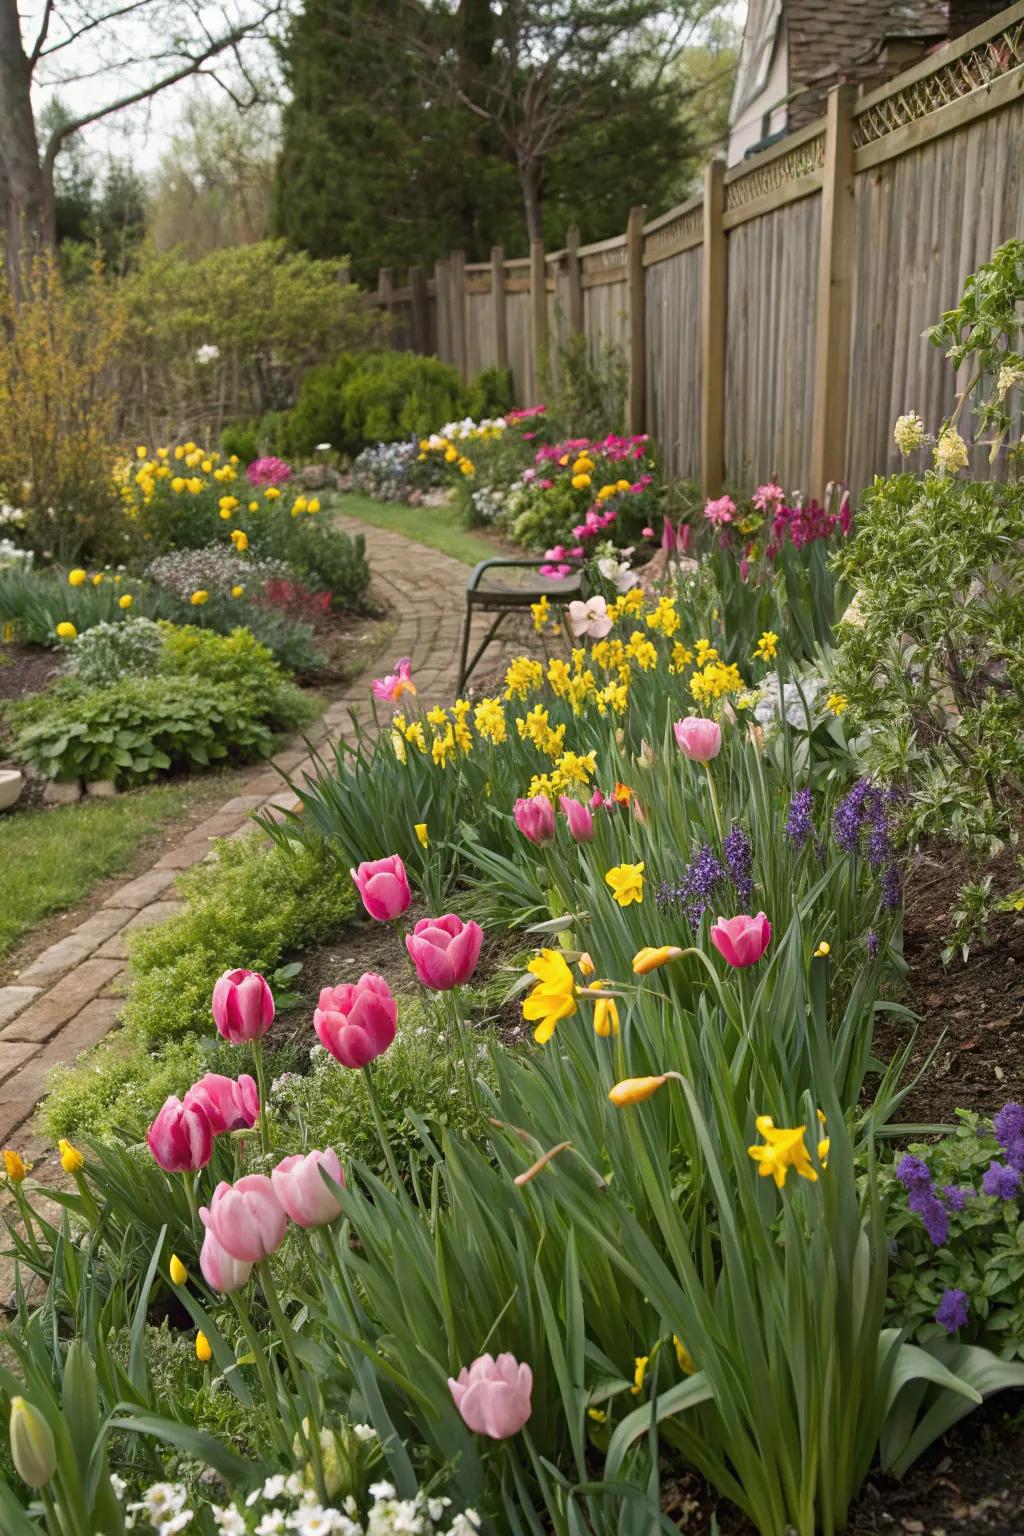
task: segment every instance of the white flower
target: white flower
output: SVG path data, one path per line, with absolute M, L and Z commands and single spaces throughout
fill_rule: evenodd
M 358 1423 L 353 1426 L 353 1432 L 358 1440 L 362 1442 L 366 1442 L 377 1438 L 377 1432 L 370 1424 L 364 1423 Z M 418 1033 L 422 1032 L 422 1028 L 416 1032 Z
M 277 1536 L 286 1529 L 285 1516 L 282 1511 L 270 1511 L 265 1514 L 256 1528 L 255 1536 Z M 244 1531 L 244 1526 L 239 1529 Z
M 966 442 L 954 428 L 950 427 L 942 433 L 933 450 L 933 456 L 936 468 L 942 473 L 955 474 L 968 465 L 968 451 Z
M 329 451 L 332 445 L 328 442 L 317 443 L 315 451 L 320 452 Z
M 127 1487 L 126 1481 L 115 1473 L 110 1473 L 110 1482 L 116 1498 L 120 1501 L 123 1497 Z
M 263 1485 L 262 1492 L 265 1499 L 273 1501 L 279 1499 L 285 1492 L 286 1479 L 282 1473 L 267 1478 Z
M 232 1507 L 219 1508 L 215 1506 L 212 1511 L 215 1524 L 223 1536 L 245 1536 L 248 1531 L 248 1526 L 244 1517 L 239 1511 Z M 252 1496 L 245 1503 L 249 1504 Z
M 429 1517 L 432 1521 L 437 1522 L 441 1520 L 446 1509 L 450 1506 L 451 1500 L 446 1497 L 433 1497 L 428 1500 L 427 1509 Z
M 163 1482 L 152 1485 L 144 1494 L 141 1502 L 129 1506 L 129 1509 L 143 1511 L 147 1514 L 153 1524 L 177 1514 L 183 1510 L 187 1494 L 184 1485 Z
M 569 604 L 569 619 L 573 634 L 577 638 L 588 636 L 595 640 L 602 640 L 612 629 L 612 620 L 608 618 L 606 600 L 601 596 L 594 596 L 585 601 L 575 600 Z
M 384 1500 L 394 1498 L 396 1494 L 395 1487 L 386 1481 L 381 1481 L 370 1485 L 368 1491 L 372 1498 L 379 1500 Z
M 620 594 L 629 591 L 636 583 L 636 576 L 627 561 L 620 561 L 613 556 L 598 560 L 597 567 L 603 578 L 613 584 Z
M 303 1536 L 323 1536 L 327 1534 L 344 1530 L 342 1522 L 348 1523 L 345 1517 L 336 1510 L 330 1510 L 318 1505 L 304 1505 L 287 1520 L 287 1527 Z
M 203 366 L 215 361 L 220 357 L 220 350 L 217 345 L 208 343 L 202 345 L 197 348 L 195 356 L 198 363 Z
M 893 436 L 896 445 L 901 454 L 905 456 L 917 450 L 925 441 L 925 432 L 923 420 L 912 410 L 898 417 L 894 427 Z
M 190 1524 L 194 1517 L 193 1511 L 184 1510 L 166 1519 L 154 1522 L 159 1536 L 174 1536 Z
M 1005 364 L 1000 369 L 998 377 L 998 398 L 1002 401 L 1009 390 L 1024 379 L 1024 367 L 1019 364 Z

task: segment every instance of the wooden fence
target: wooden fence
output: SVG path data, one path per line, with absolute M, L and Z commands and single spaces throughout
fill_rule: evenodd
M 510 259 L 497 247 L 486 264 L 467 263 L 459 251 L 435 265 L 432 278 L 415 268 L 402 288 L 384 271 L 372 300 L 392 314 L 397 345 L 435 354 L 459 367 L 467 378 L 489 366 L 510 367 L 518 401 L 527 406 L 541 397 L 544 362 L 571 333 L 583 333 L 595 358 L 609 345 L 621 349 L 629 369 L 628 426 L 654 434 L 671 474 L 698 479 L 707 494 L 718 494 L 725 479 L 745 487 L 776 474 L 784 487 L 821 495 L 828 480 L 847 480 L 855 490 L 899 462 L 890 434 L 897 414 L 915 408 L 933 431 L 952 407 L 957 384 L 947 360 L 921 333 L 958 300 L 965 278 L 1005 239 L 1024 235 L 1024 3 L 1019 3 L 869 94 L 841 84 L 830 95 L 825 116 L 728 171 L 720 160 L 707 166 L 702 193 L 650 222 L 634 208 L 625 234 L 585 246 L 573 230 L 566 249 L 548 253 L 535 241 L 528 257 Z M 976 471 L 989 473 L 986 450 L 974 449 Z

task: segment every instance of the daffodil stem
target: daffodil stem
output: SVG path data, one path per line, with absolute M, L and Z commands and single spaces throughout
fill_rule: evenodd
M 380 1107 L 372 1074 L 372 1067 L 368 1064 L 362 1068 L 375 1126 L 395 1188 L 396 1194 L 400 1194 L 403 1187 L 390 1138 L 387 1131 Z

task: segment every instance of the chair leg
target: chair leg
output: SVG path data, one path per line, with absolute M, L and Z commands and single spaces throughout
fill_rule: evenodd
M 465 611 L 465 615 L 461 646 L 458 680 L 456 692 L 457 697 L 461 697 L 468 678 L 466 665 L 470 638 L 472 617 L 472 605 L 467 601 Z
M 470 677 L 497 633 L 507 615 L 507 610 L 500 611 L 473 655 L 467 666 L 464 660 L 460 672 L 460 683 L 457 692 L 461 695 Z M 468 621 L 467 623 L 467 640 L 468 638 Z

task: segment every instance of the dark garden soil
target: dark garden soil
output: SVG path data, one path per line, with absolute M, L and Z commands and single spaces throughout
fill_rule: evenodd
M 13 700 L 37 693 L 60 671 L 60 659 L 54 652 L 38 647 L 12 642 L 0 646 L 0 700 Z
M 938 849 L 923 855 L 908 879 L 903 951 L 909 968 L 905 984 L 898 991 L 899 1000 L 921 1017 L 909 1069 L 920 1072 L 932 1051 L 935 1055 L 899 1110 L 899 1120 L 912 1124 L 950 1123 L 958 1106 L 990 1114 L 1008 1100 L 1024 1098 L 1024 914 L 998 914 L 989 925 L 989 945 L 972 949 L 965 965 L 957 954 L 946 969 L 941 962 L 951 905 L 962 883 L 980 877 L 948 850 Z M 908 1024 L 881 1013 L 875 1039 L 876 1056 L 887 1062 L 907 1040 Z M 1006 854 L 986 867 L 993 875 L 993 892 L 1003 893 L 1021 885 L 1017 861 Z

